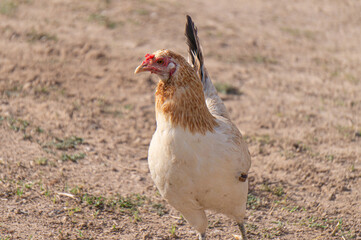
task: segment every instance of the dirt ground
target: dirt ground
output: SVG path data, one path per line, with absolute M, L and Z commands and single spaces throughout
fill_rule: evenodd
M 187 48 L 184 35 L 185 15 L 190 13 L 198 27 L 208 70 L 217 86 L 234 122 L 242 131 L 252 154 L 246 230 L 250 239 L 361 239 L 361 13 L 361 2 L 353 0 L 303 1 L 271 0 L 267 1 L 211 0 L 206 1 L 148 0 L 121 1 L 111 0 L 0 0 L 0 239 L 196 239 L 195 233 L 179 214 L 160 197 L 150 177 L 147 162 L 147 150 L 152 135 L 155 130 L 154 95 L 157 78 L 146 74 L 136 77 L 132 73 L 145 54 L 160 49 L 169 48 L 186 56 Z M 221 215 L 209 213 L 208 239 L 232 239 L 232 234 L 239 234 L 235 223 Z

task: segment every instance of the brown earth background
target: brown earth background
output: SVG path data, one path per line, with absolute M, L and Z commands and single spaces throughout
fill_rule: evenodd
M 147 149 L 155 127 L 154 94 L 157 78 L 146 74 L 135 77 L 133 71 L 147 53 L 160 49 L 169 48 L 186 56 L 187 48 L 184 35 L 185 15 L 189 13 L 197 24 L 208 70 L 221 95 L 234 122 L 241 130 L 249 146 L 253 161 L 250 176 L 246 230 L 250 239 L 361 239 L 361 4 L 359 0 L 319 0 L 289 1 L 285 0 L 251 1 L 239 0 L 209 1 L 143 0 L 126 1 L 106 0 L 0 0 L 0 239 L 196 239 L 195 233 L 179 214 L 160 197 L 150 177 L 147 164 Z M 232 239 L 232 234 L 239 234 L 234 222 L 218 214 L 209 213 L 208 239 Z

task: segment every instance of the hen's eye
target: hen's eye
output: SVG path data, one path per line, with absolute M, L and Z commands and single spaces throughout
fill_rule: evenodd
M 159 64 L 163 64 L 164 63 L 163 59 L 158 59 L 156 62 Z

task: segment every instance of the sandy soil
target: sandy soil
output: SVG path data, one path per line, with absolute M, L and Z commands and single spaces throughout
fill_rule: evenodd
M 214 82 L 227 89 L 231 87 L 238 89 L 238 94 L 223 93 L 222 97 L 235 123 L 243 131 L 253 157 L 246 227 L 250 239 L 361 239 L 361 43 L 361 2 L 352 0 L 259 1 L 211 0 L 207 1 L 145 0 L 125 1 L 105 0 L 0 0 L 0 239 L 196 239 L 195 232 L 159 195 L 150 178 L 147 163 L 147 150 L 155 125 L 153 94 L 157 79 L 153 76 L 144 75 L 135 77 L 132 73 L 145 54 L 159 49 L 170 48 L 186 56 L 186 48 L 184 33 L 185 15 L 190 13 L 198 27 L 208 70 Z M 238 233 L 235 223 L 220 215 L 209 213 L 209 239 L 232 239 L 232 234 Z

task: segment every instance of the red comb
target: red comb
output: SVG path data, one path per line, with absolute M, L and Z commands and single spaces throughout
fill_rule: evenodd
M 152 59 L 156 56 L 153 54 L 146 54 L 145 56 L 146 60 Z
M 145 57 L 146 58 L 143 62 L 142 64 L 144 64 L 151 59 L 152 59 L 156 56 L 153 54 L 146 54 Z

